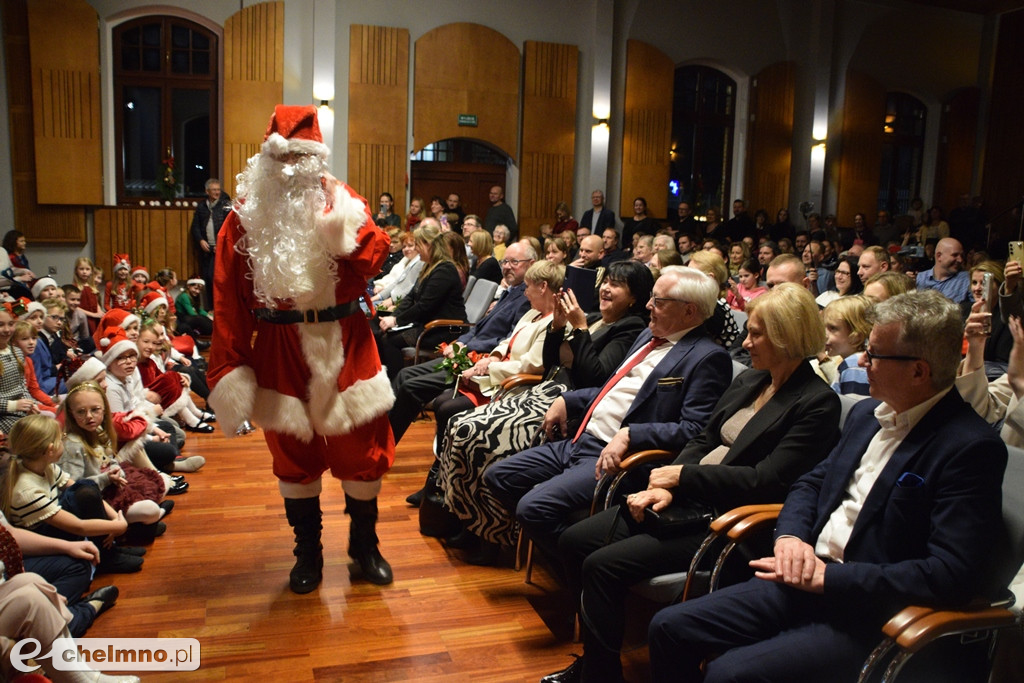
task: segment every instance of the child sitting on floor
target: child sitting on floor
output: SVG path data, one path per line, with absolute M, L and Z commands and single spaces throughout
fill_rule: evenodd
M 159 323 L 149 322 L 142 326 L 137 343 L 139 352 L 138 367 L 144 386 L 159 395 L 164 418 L 177 418 L 183 421 L 186 429 L 201 433 L 211 433 L 215 430 L 206 422 L 214 416 L 197 408 L 189 395 L 190 378 L 186 375 L 171 371 L 162 371 L 154 359 L 154 354 L 158 354 L 162 343 L 159 332 L 155 329 Z

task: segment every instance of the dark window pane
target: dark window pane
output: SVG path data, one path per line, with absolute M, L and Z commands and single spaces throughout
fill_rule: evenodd
M 196 50 L 210 50 L 210 42 L 207 36 L 197 31 L 192 31 L 192 47 Z
M 126 195 L 132 197 L 151 195 L 156 191 L 156 178 L 162 160 L 160 135 L 161 125 L 161 101 L 159 88 L 126 86 L 123 91 L 122 132 L 122 149 L 125 191 Z
M 147 48 L 143 50 L 142 57 L 142 68 L 144 71 L 157 72 L 161 71 L 161 50 L 157 48 Z
M 126 45 L 138 46 L 140 43 L 140 28 L 136 27 L 124 31 L 121 35 L 122 43 Z
M 205 75 L 210 73 L 210 57 L 208 52 L 193 52 L 192 57 L 192 73 L 198 75 Z
M 144 45 L 159 47 L 161 46 L 161 23 L 156 23 L 154 24 L 148 24 L 142 27 L 142 41 Z
M 137 48 L 128 46 L 122 46 L 121 55 L 121 59 L 122 69 L 128 71 L 138 71 L 141 67 L 140 56 Z
M 171 71 L 176 74 L 186 74 L 190 73 L 189 66 L 189 54 L 187 51 L 175 50 L 171 54 Z
M 172 90 L 172 120 L 174 133 L 176 162 L 184 185 L 185 195 L 203 195 L 205 182 L 210 176 L 210 108 L 211 94 L 209 90 L 197 90 L 176 89 Z
M 191 32 L 187 28 L 180 26 L 171 26 L 171 43 L 173 48 L 182 48 L 186 49 L 190 47 L 189 37 Z

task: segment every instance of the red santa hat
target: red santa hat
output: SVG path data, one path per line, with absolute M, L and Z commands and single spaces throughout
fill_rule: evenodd
M 135 267 L 131 270 L 131 276 L 134 280 L 135 275 L 141 274 L 145 275 L 146 279 L 149 280 L 150 276 L 148 271 L 145 266 L 140 265 Z
M 329 148 L 324 144 L 318 122 L 316 106 L 311 105 L 301 106 L 280 104 L 276 106 L 267 128 L 261 152 L 274 157 L 282 157 L 290 153 L 314 154 L 326 158 L 329 154 Z
M 119 270 L 131 270 L 130 254 L 123 254 L 115 253 L 113 256 L 113 263 L 112 270 L 115 274 Z
M 23 296 L 15 303 L 21 306 L 14 309 L 17 314 L 18 312 L 18 320 L 21 321 L 27 320 L 29 316 L 36 312 L 41 312 L 45 317 L 46 313 L 46 309 L 40 302 L 27 300 Z
M 120 327 L 111 326 L 105 329 L 100 336 L 97 345 L 98 350 L 102 353 L 101 359 L 104 365 L 108 368 L 116 361 L 118 357 L 129 351 L 138 352 L 136 344 L 128 339 L 126 332 Z
M 142 305 L 146 314 L 152 316 L 161 305 L 168 307 L 168 302 L 161 292 L 155 291 L 151 291 L 144 296 L 141 302 Z
M 42 290 L 47 287 L 58 287 L 57 283 L 52 277 L 42 277 L 35 282 L 32 286 L 31 291 L 34 298 L 38 299 Z
M 205 281 L 197 276 L 193 276 L 188 279 L 186 283 L 187 286 L 200 285 L 205 287 Z
M 69 390 L 75 386 L 84 382 L 94 379 L 107 368 L 100 359 L 91 355 L 82 355 L 67 359 L 62 365 L 58 374 L 64 381 Z
M 137 315 L 121 309 L 110 309 L 101 319 L 93 336 L 94 341 L 97 347 L 100 348 L 100 340 L 105 330 L 110 327 L 118 327 L 125 329 L 134 322 L 137 323 L 141 322 Z

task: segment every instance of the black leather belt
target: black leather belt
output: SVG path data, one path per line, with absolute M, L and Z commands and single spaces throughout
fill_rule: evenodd
M 298 310 L 279 310 L 264 308 L 255 309 L 252 311 L 256 318 L 275 324 L 283 324 L 312 323 L 336 321 L 351 315 L 360 310 L 359 301 L 355 300 L 324 309 Z

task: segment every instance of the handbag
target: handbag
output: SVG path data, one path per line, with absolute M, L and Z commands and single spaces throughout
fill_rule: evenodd
M 640 525 L 642 531 L 660 539 L 674 538 L 686 535 L 706 533 L 714 516 L 713 510 L 710 506 L 692 500 L 681 503 L 673 503 L 659 511 L 654 511 L 650 506 L 644 509 L 644 518 Z M 628 507 L 624 500 L 621 504 L 623 514 L 629 516 Z

